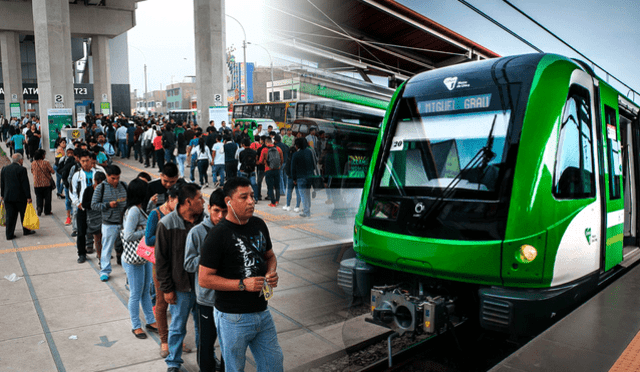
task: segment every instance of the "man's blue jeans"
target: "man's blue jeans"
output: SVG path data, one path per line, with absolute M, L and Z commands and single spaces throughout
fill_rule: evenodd
M 192 158 L 190 164 L 190 180 L 195 183 L 195 179 L 194 172 L 197 166 L 197 162 L 196 158 Z
M 168 343 L 170 355 L 164 360 L 169 368 L 174 367 L 180 368 L 183 363 L 182 354 L 182 347 L 187 331 L 186 327 L 190 312 L 193 317 L 195 325 L 196 341 L 196 346 L 199 342 L 199 334 L 195 302 L 196 304 L 196 297 L 194 292 L 182 292 L 176 291 L 176 304 L 169 304 L 169 311 L 171 315 L 171 322 L 169 328 Z
M 110 275 L 111 271 L 111 254 L 113 249 L 115 245 L 116 237 L 118 236 L 120 229 L 120 225 L 107 225 L 103 224 L 101 229 L 102 235 L 102 247 L 100 263 L 101 267 L 100 275 Z
M 131 320 L 133 330 L 142 328 L 140 318 L 140 307 L 142 307 L 143 313 L 145 318 L 146 324 L 151 324 L 155 322 L 155 318 L 153 312 L 153 307 L 149 290 L 152 285 L 152 262 L 147 262 L 140 265 L 129 264 L 123 260 L 122 265 L 127 275 L 130 291 L 128 304 L 128 308 Z
M 175 159 L 173 153 L 173 149 L 164 149 L 165 157 L 165 163 L 171 162 L 175 163 Z
M 289 207 L 291 206 L 291 202 L 293 190 L 295 187 L 296 193 L 296 208 L 299 208 L 301 202 L 301 198 L 300 189 L 299 185 L 295 185 L 293 180 L 292 178 L 288 178 L 287 182 L 288 188 L 287 187 L 286 202 L 286 206 Z
M 255 171 L 250 174 L 240 171 L 238 171 L 238 176 L 241 177 L 247 178 L 250 180 L 251 186 L 254 192 L 254 198 L 258 198 L 258 189 L 256 181 L 256 173 Z
M 127 154 L 127 145 L 126 140 L 118 140 L 118 144 L 120 152 L 120 156 L 121 158 L 125 158 Z
M 69 189 L 66 187 L 64 187 L 65 199 L 65 207 L 66 211 L 72 211 L 72 202 L 71 202 Z
M 177 158 L 177 162 L 179 170 L 180 177 L 183 178 L 184 176 L 184 168 L 187 156 L 186 154 L 178 154 Z
M 217 181 L 219 175 L 220 178 L 220 183 L 221 187 L 224 183 L 225 179 L 225 164 L 214 164 L 212 168 L 212 182 L 215 184 Z
M 299 189 L 303 208 L 303 212 L 306 216 L 310 216 L 310 206 L 311 202 L 310 187 L 310 180 L 307 178 L 297 178 L 297 185 Z
M 288 178 L 283 168 L 280 168 L 280 193 L 281 195 L 285 195 L 287 188 L 287 182 Z
M 218 340 L 220 345 L 226 372 L 244 371 L 246 359 L 246 348 L 250 348 L 257 366 L 257 372 L 273 371 L 278 372 L 283 371 L 283 352 L 278 342 L 276 329 L 269 310 L 255 313 L 239 314 L 223 313 L 214 308 L 214 317 L 218 334 Z

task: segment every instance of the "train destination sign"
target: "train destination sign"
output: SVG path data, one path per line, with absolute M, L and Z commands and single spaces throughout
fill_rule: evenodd
M 468 96 L 437 100 L 423 101 L 417 103 L 419 113 L 424 115 L 425 114 L 437 113 L 453 111 L 477 109 L 487 108 L 490 106 L 491 98 L 491 94 L 484 94 L 482 95 Z

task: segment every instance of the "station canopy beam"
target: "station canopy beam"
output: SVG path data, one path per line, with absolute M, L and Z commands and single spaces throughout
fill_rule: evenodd
M 371 75 L 388 77 L 390 81 L 405 80 L 420 72 L 459 63 L 476 60 L 499 57 L 499 55 L 483 47 L 410 9 L 392 0 L 343 0 L 339 2 L 326 0 L 282 0 L 268 7 L 277 26 L 270 30 L 278 37 L 278 52 L 298 58 L 317 62 L 319 68 L 326 68 L 332 71 L 350 71 L 360 74 L 366 82 Z

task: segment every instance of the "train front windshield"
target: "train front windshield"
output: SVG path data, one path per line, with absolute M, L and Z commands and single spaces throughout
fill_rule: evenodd
M 505 140 L 510 121 L 511 110 L 495 110 L 491 104 L 492 94 L 467 97 L 460 97 L 447 100 L 422 100 L 414 98 L 404 98 L 399 109 L 394 134 L 388 137 L 392 141 L 383 161 L 384 168 L 378 184 L 378 194 L 402 196 L 417 196 L 462 199 L 496 199 L 505 146 Z

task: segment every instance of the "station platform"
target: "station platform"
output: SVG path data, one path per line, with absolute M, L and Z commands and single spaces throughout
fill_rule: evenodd
M 591 372 L 607 372 L 640 371 L 640 266 L 636 266 L 585 303 L 497 365 L 489 372 L 532 372 L 536 371 Z
M 71 226 L 65 226 L 64 200 L 57 199 L 53 194 L 53 216 L 42 216 L 36 234 L 24 237 L 20 228 L 16 229 L 17 238 L 11 241 L 4 240 L 4 228 L 0 227 L 0 351 L 0 371 L 167 371 L 167 366 L 159 354 L 159 340 L 156 334 L 148 333 L 148 339 L 140 340 L 132 336 L 127 304 L 129 293 L 125 286 L 126 277 L 123 269 L 112 260 L 113 271 L 110 280 L 104 283 L 99 280 L 96 254 L 89 255 L 87 263 L 77 264 L 75 238 L 71 237 Z M 276 325 L 279 342 L 283 349 L 285 370 L 305 370 L 328 359 L 337 358 L 346 348 L 384 332 L 382 328 L 371 325 L 354 327 L 366 323 L 349 312 L 349 300 L 337 285 L 337 272 L 342 254 L 350 248 L 353 223 L 351 212 L 339 214 L 334 213 L 335 203 L 328 205 L 326 193 L 321 190 L 312 202 L 312 218 L 300 218 L 298 214 L 267 206 L 268 202 L 262 200 L 257 206 L 255 214 L 265 220 L 269 228 L 277 257 L 280 282 L 268 304 Z M 133 159 L 133 152 L 130 159 L 113 158 L 122 171 L 121 180 L 129 182 L 142 170 L 159 177 L 158 169 L 146 168 Z M 198 371 L 193 324 L 190 320 L 185 344 L 195 351 L 184 355 L 183 371 Z M 256 371 L 255 363 L 249 350 L 246 371 Z M 13 274 L 22 279 L 13 282 L 3 278 Z M 25 160 L 24 164 L 31 178 L 29 161 Z M 0 167 L 7 164 L 8 158 L 2 157 Z M 207 200 L 212 188 L 204 188 Z M 52 153 L 46 156 L 51 161 Z M 360 201 L 356 195 L 351 198 Z

